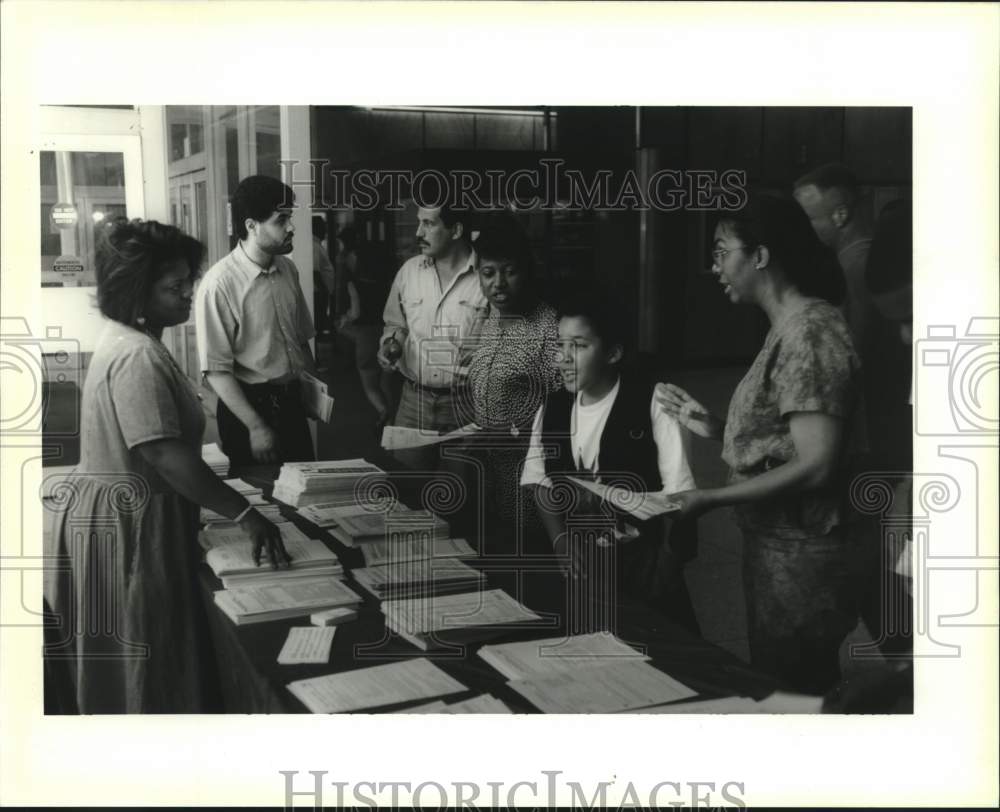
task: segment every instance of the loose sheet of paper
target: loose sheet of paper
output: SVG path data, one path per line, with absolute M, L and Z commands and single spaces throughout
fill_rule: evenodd
M 393 712 L 397 714 L 414 714 L 437 713 L 445 712 L 447 707 L 446 703 L 440 700 L 436 700 L 428 703 L 423 703 Z
M 688 702 L 676 702 L 668 704 L 629 710 L 624 712 L 630 714 L 757 714 L 765 712 L 760 709 L 760 703 L 748 697 L 726 697 Z
M 323 581 L 313 581 L 307 580 L 283 585 L 251 586 L 225 590 L 226 600 L 243 615 L 255 615 L 314 606 L 349 605 L 360 603 L 360 597 L 341 582 L 331 578 Z
M 446 704 L 439 712 L 447 714 L 510 714 L 511 710 L 505 703 L 489 694 L 483 694 L 451 704 Z
M 485 645 L 479 650 L 478 655 L 508 679 L 542 677 L 582 667 L 591 667 L 618 663 L 624 660 L 649 660 L 645 656 L 607 632 L 597 632 L 589 634 L 575 635 L 509 643 Z
M 322 663 L 328 663 L 336 627 L 310 627 L 294 627 L 289 630 L 288 636 L 281 650 L 278 655 L 277 662 L 284 665 Z
M 696 696 L 696 692 L 645 662 L 629 660 L 600 667 L 579 669 L 541 678 L 509 681 L 508 685 L 545 713 L 611 713 L 652 706 Z
M 675 511 L 680 509 L 680 505 L 669 500 L 666 494 L 659 492 L 636 492 L 617 486 L 610 486 L 573 477 L 568 477 L 571 482 L 599 496 L 617 509 L 624 511 L 641 520 L 646 520 L 655 516 Z
M 453 678 L 425 658 L 409 660 L 297 681 L 289 684 L 288 689 L 314 713 L 336 713 L 384 706 L 413 700 L 434 698 L 467 690 L 466 686 Z
M 481 431 L 480 427 L 475 424 L 468 424 L 451 432 L 443 434 L 432 434 L 425 430 L 390 425 L 384 428 L 381 443 L 382 447 L 387 450 L 396 450 L 429 446 L 471 435 Z
M 501 626 L 541 619 L 539 615 L 524 606 L 500 589 L 493 590 L 382 601 L 382 612 L 395 624 L 395 628 L 413 634 L 460 629 L 476 626 Z

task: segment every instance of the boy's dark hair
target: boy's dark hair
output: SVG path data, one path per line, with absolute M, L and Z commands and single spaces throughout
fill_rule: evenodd
M 626 353 L 629 341 L 629 329 L 624 307 L 616 294 L 602 286 L 592 286 L 578 289 L 565 297 L 561 302 L 558 311 L 559 317 L 578 317 L 586 320 L 595 334 L 599 337 L 607 349 L 619 344 Z
M 234 228 L 238 239 L 246 239 L 248 234 L 245 224 L 247 218 L 260 222 L 266 221 L 278 208 L 291 208 L 294 204 L 294 194 L 291 188 L 279 180 L 272 177 L 261 175 L 254 175 L 243 179 L 238 186 L 232 198 L 232 216 Z
M 101 230 L 96 251 L 97 304 L 102 314 L 108 318 L 133 327 L 142 314 L 152 288 L 168 269 L 178 262 L 184 262 L 194 277 L 198 274 L 204 254 L 204 245 L 174 226 L 157 222 L 120 218 L 107 223 Z

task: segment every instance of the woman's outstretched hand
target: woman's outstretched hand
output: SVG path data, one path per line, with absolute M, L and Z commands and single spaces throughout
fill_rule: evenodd
M 724 427 L 722 422 L 710 414 L 706 408 L 680 387 L 669 383 L 658 383 L 655 388 L 655 398 L 658 405 L 665 413 L 675 418 L 680 424 L 693 433 L 703 437 L 717 439 L 721 438 Z

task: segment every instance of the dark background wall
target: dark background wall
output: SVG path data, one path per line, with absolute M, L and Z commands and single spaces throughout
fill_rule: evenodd
M 452 111 L 315 107 L 313 111 L 313 155 L 338 168 L 513 170 L 523 166 L 537 168 L 539 158 L 557 157 L 585 173 L 609 168 L 618 178 L 630 169 L 669 168 L 684 170 L 745 170 L 749 186 L 790 192 L 793 180 L 815 166 L 834 161 L 846 163 L 858 176 L 873 214 L 891 199 L 911 197 L 912 120 L 910 108 L 616 107 L 565 107 Z M 733 307 L 723 296 L 709 269 L 707 253 L 712 214 L 685 210 L 673 212 L 602 211 L 532 212 L 521 215 L 535 243 L 550 298 L 557 299 L 559 290 L 593 276 L 611 284 L 624 299 L 634 319 L 634 337 L 651 352 L 658 366 L 697 368 L 744 363 L 756 353 L 767 327 L 757 310 Z M 372 239 L 383 240 L 399 262 L 413 253 L 414 209 L 411 205 L 401 212 L 329 212 L 332 226 L 353 219 Z

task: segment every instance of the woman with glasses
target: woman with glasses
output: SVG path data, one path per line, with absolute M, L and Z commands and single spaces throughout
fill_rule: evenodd
M 89 366 L 83 390 L 81 413 L 81 461 L 71 478 L 56 489 L 57 503 L 46 553 L 55 566 L 46 570 L 44 598 L 61 623 L 46 652 L 50 675 L 71 685 L 74 699 L 62 703 L 64 710 L 85 713 L 162 713 L 212 711 L 214 655 L 207 639 L 207 621 L 197 580 L 199 505 L 238 522 L 258 562 L 263 549 L 272 567 L 289 562 L 278 529 L 250 506 L 246 498 L 220 480 L 200 457 L 205 416 L 192 383 L 161 342 L 163 329 L 189 319 L 193 287 L 202 261 L 203 245 L 174 227 L 153 221 L 121 221 L 107 225 L 97 256 L 97 305 L 107 321 Z
M 733 394 L 725 421 L 716 417 L 684 390 L 670 383 L 657 386 L 660 406 L 695 434 L 723 441 L 722 456 L 732 471 L 726 487 L 690 490 L 671 495 L 688 517 L 731 505 L 744 537 L 743 572 L 752 662 L 799 692 L 821 694 L 839 680 L 839 646 L 857 622 L 849 572 L 847 485 L 848 458 L 858 442 L 860 364 L 844 319 L 835 305 L 843 298 L 844 282 L 835 262 L 818 241 L 805 214 L 793 201 L 771 196 L 752 198 L 743 210 L 722 215 L 714 232 L 713 269 L 731 303 L 762 308 L 771 325 L 759 354 Z

